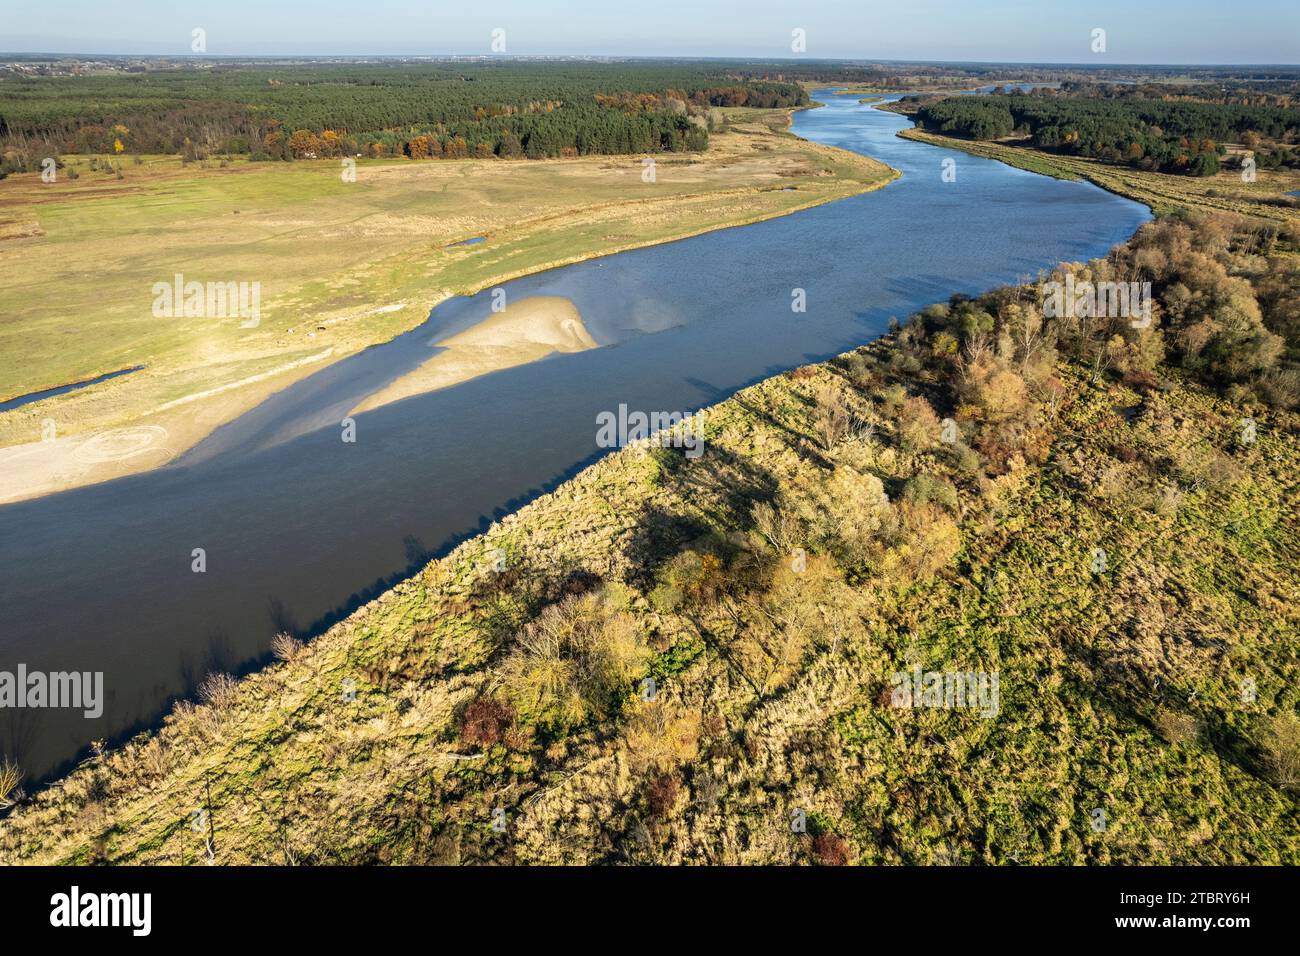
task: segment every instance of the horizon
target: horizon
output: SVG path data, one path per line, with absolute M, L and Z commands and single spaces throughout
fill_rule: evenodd
M 1171 62 L 1137 61 L 1105 63 L 1037 60 L 885 58 L 881 57 L 796 57 L 720 55 L 678 56 L 663 54 L 556 53 L 538 54 L 494 54 L 451 52 L 429 53 L 379 53 L 357 52 L 315 53 L 286 52 L 258 54 L 205 54 L 37 50 L 23 51 L 0 49 L 0 58 L 97 60 L 102 59 L 120 59 L 203 62 L 208 61 L 240 62 L 293 60 L 416 61 L 474 60 L 479 61 L 599 61 L 734 62 L 739 63 L 869 65 L 962 67 L 966 66 L 1027 68 L 1031 67 L 1076 68 L 1083 70 L 1186 69 L 1282 68 L 1300 70 L 1300 62 Z
M 155 0 L 144 0 L 124 10 L 80 0 L 15 9 L 0 36 L 0 47 L 13 55 L 171 57 L 191 55 L 191 31 L 204 30 L 208 58 L 512 56 L 840 61 L 1121 66 L 1300 66 L 1300 6 L 1280 0 L 1269 0 L 1230 11 L 1209 0 L 1151 0 L 1138 6 L 1105 0 L 1080 13 L 1058 4 L 1040 6 L 1021 0 L 991 0 L 976 10 L 958 0 L 919 0 L 906 8 L 841 11 L 829 0 L 815 0 L 795 6 L 770 0 L 755 0 L 741 13 L 719 4 L 666 0 L 652 9 L 610 9 L 594 0 L 569 0 L 558 15 L 515 0 L 501 0 L 485 10 L 437 9 L 409 0 L 375 0 L 362 9 L 348 0 L 321 0 L 313 5 L 290 0 L 271 9 L 253 0 L 191 5 L 179 12 Z M 1092 50 L 1092 31 L 1106 30 L 1106 50 Z M 794 30 L 804 31 L 804 50 L 791 53 Z M 494 31 L 503 31 L 505 50 L 492 48 Z

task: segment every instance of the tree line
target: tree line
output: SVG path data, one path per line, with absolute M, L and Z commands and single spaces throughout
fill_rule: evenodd
M 1294 151 L 1281 146 L 1300 140 L 1300 110 L 1271 106 L 1123 98 L 1091 98 L 1014 93 L 1005 95 L 950 97 L 920 106 L 914 117 L 924 129 L 982 140 L 994 140 L 1016 135 L 1027 136 L 1034 147 L 1136 166 L 1143 169 L 1206 176 L 1219 172 L 1224 142 L 1245 143 L 1252 147 L 1266 140 L 1274 143 L 1271 165 L 1300 165 Z
M 538 158 L 569 155 L 698 150 L 707 148 L 710 108 L 720 106 L 790 107 L 808 104 L 807 93 L 796 84 L 739 78 L 716 67 L 675 64 L 534 64 L 504 61 L 456 64 L 338 64 L 276 67 L 240 66 L 87 76 L 20 77 L 7 80 L 0 101 L 0 152 L 9 168 L 34 168 L 44 156 L 72 153 L 180 153 L 192 159 L 219 153 L 243 153 L 262 160 L 347 155 L 436 157 L 495 156 Z

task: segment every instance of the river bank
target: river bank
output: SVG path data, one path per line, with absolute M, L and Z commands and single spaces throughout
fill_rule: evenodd
M 1252 181 L 1244 182 L 1239 172 L 1224 170 L 1210 177 L 1176 176 L 1105 163 L 1090 158 L 1069 156 L 998 142 L 980 142 L 928 132 L 914 127 L 899 131 L 900 137 L 999 161 L 1020 169 L 1064 180 L 1085 180 L 1113 193 L 1142 203 L 1158 213 L 1197 209 L 1218 213 L 1232 213 L 1300 225 L 1300 203 L 1285 202 L 1288 191 L 1300 184 L 1300 175 L 1286 170 L 1260 170 Z
M 7 218 L 30 218 L 34 228 L 0 246 L 0 264 L 13 260 L 9 286 L 0 282 L 0 304 L 13 319 L 1 344 L 0 376 L 17 395 L 94 377 L 103 365 L 147 365 L 132 377 L 0 412 L 0 502 L 19 501 L 151 470 L 176 459 L 217 429 L 303 377 L 418 326 L 440 303 L 536 272 L 795 212 L 884 185 L 895 174 L 869 157 L 824 148 L 784 132 L 788 111 L 750 111 L 699 156 L 660 155 L 648 181 L 639 157 L 603 157 L 527 162 L 467 160 L 430 163 L 361 161 L 356 184 L 341 183 L 336 165 L 325 161 L 187 169 L 162 156 L 127 170 L 126 180 L 88 183 L 88 176 L 42 189 L 38 176 L 11 176 L 0 184 Z M 241 330 L 241 318 L 157 319 L 148 314 L 152 282 L 174 275 L 249 277 L 260 285 L 261 314 L 254 328 Z M 40 288 L 62 288 L 63 315 L 40 309 Z M 129 456 L 102 453 L 122 435 L 134 436 Z M 51 257 L 41 250 L 52 245 L 78 252 Z M 78 267 L 79 255 L 96 261 L 93 273 Z M 487 237 L 479 244 L 455 245 L 465 235 Z M 69 339 L 66 314 L 79 316 Z M 215 248 L 212 223 L 223 217 Z
M 309 643 L 279 639 L 272 665 L 239 681 L 206 681 L 200 705 L 178 704 L 159 731 L 99 754 L 0 820 L 0 861 L 11 864 L 705 863 L 1044 864 L 1295 863 L 1300 823 L 1293 800 L 1249 760 L 1200 740 L 1202 723 L 1235 740 L 1263 740 L 1272 698 L 1294 682 L 1296 658 L 1285 651 L 1300 602 L 1297 516 L 1287 506 L 1300 470 L 1294 415 L 1269 424 L 1251 449 L 1222 448 L 1240 409 L 1167 368 L 1160 389 L 1141 394 L 1063 359 L 1049 370 L 1057 396 L 1033 418 L 1044 461 L 1017 459 L 1005 470 L 941 446 L 936 413 L 954 401 L 952 372 L 914 327 L 823 363 L 766 379 L 699 413 L 705 454 L 693 461 L 671 448 L 626 448 L 600 460 L 386 591 Z M 576 718 L 539 708 L 524 634 L 576 632 L 593 646 L 624 642 L 610 710 L 580 696 Z M 984 714 L 894 705 L 889 676 L 915 668 L 998 673 L 1001 693 Z M 1193 444 L 1240 463 L 1239 479 L 1191 486 L 1169 507 L 1162 460 Z M 1244 709 L 1235 680 L 1204 658 L 1221 641 L 1261 695 Z M 1079 806 L 1112 806 L 1113 831 L 1099 834 Z M 1086 573 L 1092 543 L 1103 542 L 1113 564 L 1105 573 Z M 1146 685 L 1154 671 L 1172 689 L 1156 699 Z M 188 826 L 197 807 L 214 822 L 210 832 Z M 1025 790 L 1056 795 L 1027 809 Z M 803 833 L 788 826 L 796 810 L 812 823 Z M 1179 639 L 1192 626 L 1204 641 Z

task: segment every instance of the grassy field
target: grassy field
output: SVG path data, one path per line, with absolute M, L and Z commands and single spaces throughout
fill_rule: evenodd
M 1195 208 L 1253 216 L 1276 221 L 1300 223 L 1300 199 L 1284 195 L 1300 188 L 1300 173 L 1288 170 L 1259 170 L 1254 182 L 1243 182 L 1240 173 L 1226 170 L 1209 177 L 1177 176 L 1104 163 L 1090 158 L 1066 156 L 1001 142 L 985 142 L 945 136 L 916 129 L 899 131 L 899 136 L 996 160 L 1039 174 L 1067 180 L 1086 180 L 1108 190 L 1146 204 L 1156 213 Z
M 559 264 L 788 213 L 884 184 L 894 174 L 876 161 L 805 142 L 787 132 L 789 111 L 747 111 L 701 155 L 657 156 L 654 183 L 644 182 L 640 157 L 598 157 L 545 161 L 358 161 L 355 183 L 344 182 L 339 160 L 254 164 L 241 159 L 184 166 L 175 158 L 114 159 L 122 178 L 78 156 L 52 185 L 33 175 L 11 175 L 0 184 L 0 401 L 140 364 L 143 371 L 0 414 L 0 447 L 25 445 L 22 460 L 0 460 L 10 474 L 5 497 L 35 493 L 157 464 L 291 380 L 418 324 L 440 299 Z M 261 283 L 261 322 L 243 329 L 239 318 L 154 318 L 152 286 L 180 272 L 187 280 Z M 47 453 L 75 452 L 77 437 L 137 426 L 159 426 L 168 437 L 153 453 L 76 471 L 37 467 Z M 33 449 L 48 419 L 66 446 Z M 486 235 L 478 245 L 448 247 L 451 242 Z

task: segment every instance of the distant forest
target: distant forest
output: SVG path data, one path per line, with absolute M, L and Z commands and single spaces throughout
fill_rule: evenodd
M 1122 96 L 1106 97 L 1012 94 L 955 96 L 922 105 L 913 115 L 924 130 L 990 141 L 1016 135 L 1028 136 L 1035 147 L 1132 165 L 1147 170 L 1206 176 L 1219 172 L 1224 143 L 1238 143 L 1256 151 L 1256 164 L 1263 168 L 1300 165 L 1300 157 L 1287 146 L 1300 140 L 1300 109 L 1227 103 L 1156 100 Z
M 9 169 L 35 169 L 43 156 L 76 153 L 179 153 L 194 160 L 221 153 L 251 154 L 256 159 L 286 159 L 342 155 L 440 157 L 491 156 L 540 158 L 573 155 L 705 150 L 711 106 L 794 107 L 809 103 L 805 90 L 793 83 L 746 79 L 719 70 L 679 64 L 535 64 L 506 61 L 500 63 L 311 65 L 274 67 L 236 66 L 79 76 L 7 76 L 0 85 L 0 154 Z

